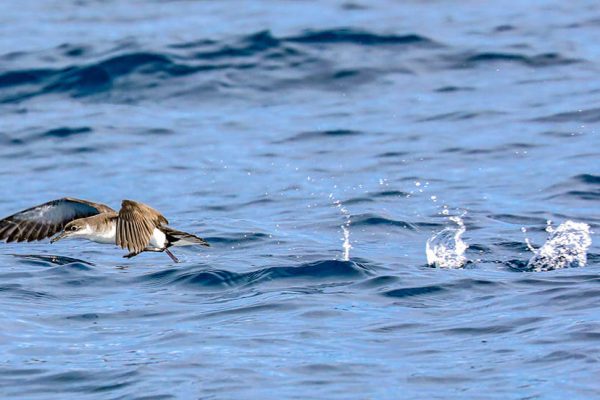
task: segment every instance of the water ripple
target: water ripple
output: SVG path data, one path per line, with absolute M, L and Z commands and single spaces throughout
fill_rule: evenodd
M 267 282 L 273 281 L 277 282 L 292 279 L 326 281 L 342 279 L 356 279 L 369 274 L 369 270 L 366 266 L 350 261 L 323 260 L 289 267 L 271 267 L 244 273 L 238 273 L 225 270 L 205 269 L 198 271 L 196 267 L 183 271 L 179 269 L 169 269 L 150 274 L 144 275 L 141 279 L 143 283 L 164 285 L 181 284 L 194 287 L 219 288 L 225 288 L 246 285 L 256 285 Z
M 381 45 L 401 45 L 440 46 L 436 42 L 423 36 L 415 34 L 399 35 L 384 35 L 348 28 L 314 31 L 306 31 L 301 35 L 286 39 L 292 42 L 307 43 L 345 43 L 368 46 Z
M 385 225 L 402 228 L 413 231 L 417 230 L 415 224 L 401 220 L 397 220 L 375 214 L 369 214 L 364 214 L 356 215 L 352 217 L 352 225 L 355 227 L 365 227 L 374 226 Z
M 479 64 L 505 62 L 516 63 L 531 67 L 546 67 L 566 65 L 572 64 L 581 61 L 574 59 L 566 58 L 557 53 L 547 53 L 529 56 L 515 53 L 489 52 L 483 52 L 470 55 L 466 55 L 462 61 L 458 61 L 458 64 L 462 67 L 472 67 Z

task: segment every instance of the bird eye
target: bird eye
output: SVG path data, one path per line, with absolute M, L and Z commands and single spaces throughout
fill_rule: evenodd
M 70 231 L 75 231 L 76 229 L 76 227 L 75 226 L 71 226 L 70 229 Z

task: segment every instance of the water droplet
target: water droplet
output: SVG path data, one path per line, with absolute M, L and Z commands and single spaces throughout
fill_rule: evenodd
M 343 242 L 342 246 L 343 252 L 343 261 L 349 261 L 350 257 L 350 250 L 352 247 L 350 241 L 350 231 L 351 217 L 350 213 L 345 206 L 343 206 L 342 202 L 334 197 L 333 194 L 330 194 L 330 199 L 332 200 L 334 205 L 338 208 L 345 219 L 345 223 L 340 226 L 343 236 L 339 239 Z

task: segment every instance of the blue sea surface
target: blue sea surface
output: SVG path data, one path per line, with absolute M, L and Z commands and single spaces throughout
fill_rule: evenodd
M 24 0 L 0 2 L 0 216 L 67 195 L 119 207 L 122 199 L 135 199 L 159 209 L 176 228 L 205 237 L 211 248 L 174 248 L 182 262 L 176 265 L 163 253 L 147 253 L 125 260 L 123 249 L 81 241 L 0 244 L 0 398 L 13 399 L 585 399 L 600 398 L 600 41 L 600 2 L 529 1 L 487 2 L 439 0 L 211 1 Z M 592 244 L 578 248 L 586 263 L 563 265 L 565 254 L 546 260 L 540 273 L 531 268 L 532 248 L 540 249 L 555 228 L 568 221 L 589 225 Z M 426 243 L 445 229 L 456 229 L 456 220 L 465 225 L 461 239 L 467 246 L 462 269 L 428 266 Z

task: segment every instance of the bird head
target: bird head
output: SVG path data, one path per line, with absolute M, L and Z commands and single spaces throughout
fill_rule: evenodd
M 72 237 L 81 236 L 87 233 L 87 224 L 83 223 L 79 221 L 75 220 L 67 224 L 64 228 L 58 235 L 51 239 L 51 243 L 54 243 L 62 239 Z

